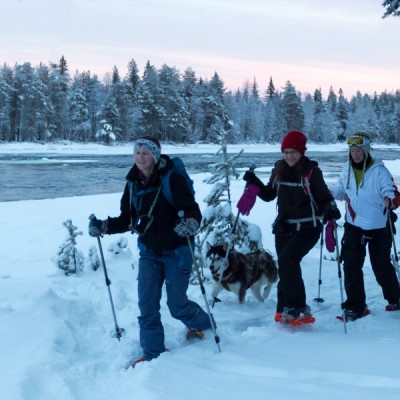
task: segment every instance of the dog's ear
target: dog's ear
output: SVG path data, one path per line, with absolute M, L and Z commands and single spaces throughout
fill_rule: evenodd
M 223 250 L 226 252 L 228 249 L 228 245 L 225 241 L 222 246 Z
M 207 251 L 211 249 L 212 247 L 212 246 L 207 240 L 206 244 L 207 248 Z

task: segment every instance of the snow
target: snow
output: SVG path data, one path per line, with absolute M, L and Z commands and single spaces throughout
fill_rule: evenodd
M 113 194 L 43 200 L 0 203 L 0 224 L 2 231 L 0 253 L 0 338 L 1 398 L 11 400 L 40 400 L 44 399 L 89 400 L 138 398 L 142 400 L 217 399 L 241 400 L 245 398 L 347 400 L 398 399 L 400 394 L 399 364 L 400 342 L 399 330 L 400 312 L 384 312 L 386 303 L 374 278 L 368 258 L 364 270 L 368 304 L 372 311 L 372 315 L 348 324 L 346 335 L 343 324 L 334 317 L 340 313 L 340 294 L 337 264 L 324 247 L 323 252 L 321 295 L 325 300 L 322 304 L 312 301 L 318 294 L 318 282 L 320 243 L 303 259 L 302 266 L 309 303 L 316 318 L 315 325 L 293 328 L 275 323 L 276 285 L 265 303 L 258 303 L 249 292 L 245 304 L 239 305 L 234 294 L 224 291 L 219 295 L 222 300 L 212 309 L 217 325 L 221 349 L 219 354 L 212 332 L 207 332 L 204 340 L 189 344 L 184 339 L 185 329 L 179 322 L 171 318 L 163 298 L 161 311 L 166 335 L 166 346 L 171 350 L 153 361 L 139 364 L 135 369 L 124 370 L 124 363 L 141 354 L 138 340 L 137 273 L 137 257 L 136 238 L 130 234 L 106 236 L 101 241 L 104 251 L 118 324 L 127 331 L 120 341 L 110 336 L 114 323 L 102 268 L 95 272 L 87 266 L 76 276 L 66 276 L 51 260 L 68 233 L 62 223 L 68 218 L 84 234 L 77 237 L 77 247 L 87 258 L 91 246 L 97 246 L 97 241 L 87 234 L 88 216 L 93 212 L 100 218 L 119 214 L 119 193 Z M 0 152 L 30 152 L 101 153 L 105 148 L 97 145 L 38 145 L 0 145 Z M 258 201 L 247 220 L 259 225 L 262 231 L 264 247 L 275 253 L 270 226 L 275 216 L 275 204 Z M 192 174 L 200 206 L 211 187 L 201 182 L 208 174 Z M 209 151 L 211 146 L 164 147 L 164 153 Z M 106 250 L 122 237 L 128 240 L 128 250 L 116 255 Z M 197 284 L 189 287 L 189 297 L 204 307 L 204 299 Z M 232 182 L 233 199 L 238 200 L 245 185 L 242 180 Z M 387 163 L 393 175 L 400 176 L 400 160 Z M 106 147 L 122 154 L 131 151 L 130 147 Z M 329 151 L 346 149 L 341 145 L 334 145 Z M 277 146 L 265 146 L 265 151 L 276 151 Z M 212 284 L 205 284 L 209 298 Z M 310 145 L 309 149 L 325 149 Z M 245 146 L 245 154 L 253 149 Z

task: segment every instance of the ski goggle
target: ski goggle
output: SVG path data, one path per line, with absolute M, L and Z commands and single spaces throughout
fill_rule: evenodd
M 370 139 L 362 136 L 358 136 L 350 136 L 347 140 L 347 144 L 350 146 L 354 145 L 359 146 L 369 146 L 371 143 Z

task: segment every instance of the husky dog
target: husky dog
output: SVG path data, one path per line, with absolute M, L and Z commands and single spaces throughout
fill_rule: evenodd
M 231 250 L 227 259 L 225 269 L 223 264 L 226 256 L 227 245 L 211 245 L 207 243 L 206 263 L 212 273 L 213 281 L 213 289 L 212 294 L 215 299 L 222 287 L 223 288 L 236 294 L 240 303 L 244 302 L 247 289 L 251 288 L 253 294 L 259 302 L 263 302 L 268 296 L 273 284 L 278 280 L 278 272 L 275 261 L 270 253 L 266 250 L 262 249 L 246 254 Z M 220 274 L 223 270 L 223 274 L 220 287 L 217 286 L 220 279 Z M 261 288 L 264 286 L 263 294 L 261 296 Z

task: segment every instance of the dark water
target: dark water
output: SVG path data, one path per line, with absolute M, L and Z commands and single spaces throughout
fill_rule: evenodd
M 10 201 L 78 196 L 122 192 L 125 184 L 125 177 L 132 165 L 133 159 L 132 155 L 89 155 L 31 154 L 27 155 L 1 154 L 0 159 L 0 202 Z M 348 156 L 347 151 L 339 152 L 316 152 L 308 151 L 307 156 L 319 162 L 325 177 L 329 179 L 337 176 L 341 170 Z M 183 159 L 190 173 L 207 172 L 209 164 L 223 161 L 221 156 L 213 154 L 188 154 L 176 155 Z M 259 167 L 270 167 L 281 157 L 281 153 L 243 153 L 237 162 L 238 168 L 248 168 L 253 162 Z M 387 149 L 385 150 L 374 150 L 374 156 L 385 160 L 400 159 L 400 151 Z

